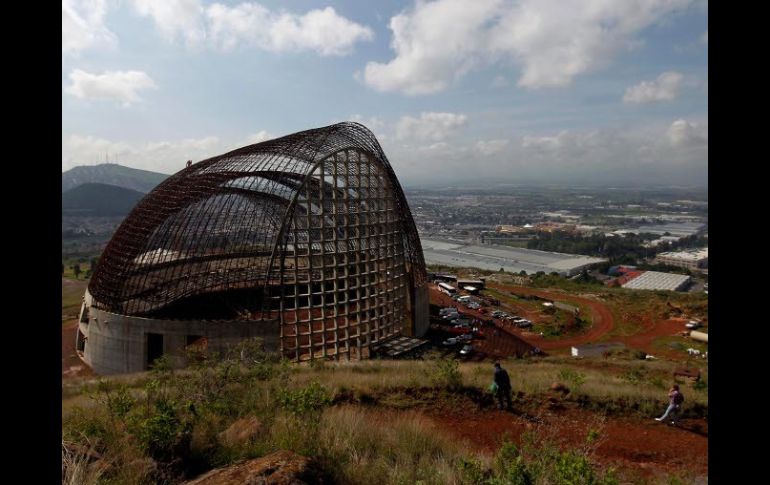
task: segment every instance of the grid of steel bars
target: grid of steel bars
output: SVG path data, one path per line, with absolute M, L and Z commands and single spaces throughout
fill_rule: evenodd
M 249 146 L 192 165 L 167 179 L 142 200 L 120 226 L 106 248 L 88 288 L 98 308 L 120 314 L 151 317 L 176 302 L 206 294 L 221 294 L 240 289 L 262 289 L 261 298 L 243 309 L 244 319 L 281 319 L 283 352 L 297 360 L 328 357 L 365 358 L 369 346 L 399 332 L 402 320 L 410 315 L 414 288 L 425 284 L 426 277 L 419 237 L 400 184 L 373 133 L 358 123 L 340 123 Z

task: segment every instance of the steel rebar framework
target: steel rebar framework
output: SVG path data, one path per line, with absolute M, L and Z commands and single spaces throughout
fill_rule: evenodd
M 189 166 L 161 183 L 134 208 L 107 245 L 88 287 L 97 308 L 118 314 L 173 319 L 198 318 L 280 320 L 282 352 L 297 360 L 334 356 L 364 357 L 369 346 L 399 332 L 405 319 L 408 327 L 414 317 L 414 289 L 425 285 L 426 275 L 419 237 L 400 184 L 373 133 L 358 123 L 343 123 L 290 135 L 242 148 Z

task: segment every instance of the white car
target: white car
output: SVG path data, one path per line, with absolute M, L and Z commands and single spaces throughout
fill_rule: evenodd
M 463 355 L 468 355 L 472 353 L 473 351 L 473 347 L 470 345 L 466 345 L 460 350 L 460 354 Z
M 685 324 L 685 327 L 689 329 L 695 329 L 700 327 L 702 323 L 692 320 L 689 323 Z
M 454 345 L 458 343 L 458 339 L 453 337 L 454 338 L 449 338 L 441 343 L 443 344 L 441 345 L 450 346 Z

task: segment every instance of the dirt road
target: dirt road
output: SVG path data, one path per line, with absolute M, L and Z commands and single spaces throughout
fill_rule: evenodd
M 505 326 L 506 331 L 525 342 L 530 346 L 546 350 L 562 349 L 590 342 L 595 342 L 611 331 L 615 325 L 613 316 L 609 309 L 602 303 L 588 298 L 569 294 L 531 288 L 496 284 L 490 284 L 489 287 L 500 291 L 513 293 L 517 295 L 533 295 L 550 300 L 585 305 L 591 309 L 593 324 L 587 332 L 579 335 L 561 339 L 546 339 L 530 332 L 526 332 L 513 326 Z M 448 295 L 439 291 L 435 286 L 430 285 L 430 301 L 442 306 L 458 306 Z M 462 313 L 468 314 L 474 317 L 487 320 L 492 317 L 463 307 Z

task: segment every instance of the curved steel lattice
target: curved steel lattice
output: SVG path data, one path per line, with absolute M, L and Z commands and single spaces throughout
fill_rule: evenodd
M 283 351 L 298 358 L 353 352 L 398 332 L 404 318 L 410 318 L 415 288 L 424 285 L 426 277 L 422 252 L 416 228 L 398 180 L 374 135 L 359 123 L 341 123 L 248 146 L 192 165 L 167 179 L 141 200 L 110 240 L 88 287 L 97 308 L 117 314 L 168 319 L 280 319 Z

